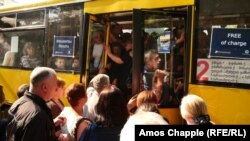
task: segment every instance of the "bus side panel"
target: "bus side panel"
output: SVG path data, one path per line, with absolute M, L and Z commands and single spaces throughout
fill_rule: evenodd
M 1 68 L 0 71 L 0 83 L 3 87 L 3 91 L 5 96 L 5 98 L 7 101 L 12 103 L 18 98 L 15 90 L 22 84 L 30 82 L 29 81 L 29 77 L 30 71 L 25 71 L 16 69 L 9 69 Z
M 167 118 L 167 119 L 169 122 L 169 124 L 174 125 L 178 125 L 183 124 L 183 120 L 180 114 L 180 109 L 178 108 L 160 108 L 159 111 L 160 109 L 160 114 L 166 118 Z
M 114 0 L 96 0 L 98 1 L 88 2 L 84 3 L 84 7 L 85 11 L 86 12 L 94 14 L 99 13 L 113 12 L 122 11 L 126 11 L 134 9 L 158 8 L 167 7 L 192 5 L 194 4 L 194 0 L 156 0 L 158 1 L 152 0 L 132 0 L 134 1 L 128 0 L 124 0 L 120 1 Z
M 18 98 L 16 93 L 17 88 L 22 84 L 27 83 L 25 84 L 29 84 L 29 77 L 31 72 L 30 70 L 26 70 L 10 69 L 1 68 L 0 71 L 0 84 L 3 85 L 3 90 L 5 95 L 5 99 L 9 102 L 13 103 Z M 66 81 L 66 87 L 72 83 L 74 83 L 79 82 L 80 78 L 79 74 L 75 75 L 76 74 L 66 73 L 57 73 L 57 75 Z M 67 101 L 63 96 L 62 101 L 67 105 L 68 105 Z
M 211 120 L 215 122 L 217 124 L 250 124 L 250 114 L 249 110 L 250 102 L 250 90 L 244 89 L 227 88 L 223 87 L 201 86 L 203 85 L 189 85 L 189 93 L 192 93 L 200 96 L 204 99 L 208 106 L 208 111 L 211 117 Z

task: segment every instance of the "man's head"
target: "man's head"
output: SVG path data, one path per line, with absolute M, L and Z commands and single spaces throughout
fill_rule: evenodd
M 37 67 L 31 72 L 30 79 L 30 87 L 29 92 L 33 93 L 39 96 L 45 100 L 46 101 L 50 100 L 54 95 L 56 93 L 57 85 L 57 78 L 56 73 L 53 69 L 46 67 Z
M 148 51 L 147 51 L 144 56 L 144 61 L 146 66 L 150 71 L 154 71 L 159 68 L 159 65 L 161 61 L 160 57 L 157 51 L 153 49 Z

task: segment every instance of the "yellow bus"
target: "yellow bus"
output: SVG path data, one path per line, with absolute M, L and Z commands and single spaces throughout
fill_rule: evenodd
M 105 72 L 109 65 L 110 58 L 103 46 L 112 46 L 114 41 L 125 45 L 125 35 L 132 38 L 132 66 L 129 74 L 132 76 L 126 85 L 128 98 L 142 91 L 142 83 L 145 63 L 144 54 L 151 49 L 157 50 L 161 61 L 159 68 L 169 72 L 167 78 L 168 88 L 162 90 L 166 96 L 166 103 L 160 107 L 161 114 L 168 118 L 171 124 L 184 124 L 179 112 L 179 106 L 182 96 L 191 93 L 201 96 L 206 101 L 211 119 L 217 124 L 250 124 L 250 115 L 248 110 L 250 95 L 249 85 L 250 81 L 249 55 L 249 17 L 250 11 L 247 7 L 249 0 L 239 0 L 236 5 L 232 0 L 161 0 L 154 1 L 146 0 L 81 0 L 66 0 L 62 2 L 58 0 L 45 0 L 26 4 L 0 7 L 0 30 L 2 37 L 3 50 L 1 55 L 0 78 L 0 83 L 3 87 L 6 99 L 12 103 L 17 99 L 16 90 L 18 86 L 29 81 L 29 73 L 35 67 L 25 67 L 22 62 L 26 42 L 31 42 L 35 48 L 40 65 L 55 68 L 59 76 L 65 79 L 68 85 L 73 82 L 81 82 L 87 85 L 91 78 L 105 67 Z M 15 58 L 12 65 L 3 64 L 7 50 L 11 51 Z M 56 68 L 56 62 L 61 59 L 65 63 L 63 68 Z M 72 65 L 79 58 L 81 67 L 75 69 Z M 100 38 L 102 45 L 95 45 L 95 38 Z M 118 68 L 115 73 L 123 74 L 123 70 Z M 9 49 L 3 45 L 9 43 Z

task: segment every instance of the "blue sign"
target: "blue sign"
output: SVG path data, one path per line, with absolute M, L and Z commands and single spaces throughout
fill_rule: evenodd
M 209 56 L 212 58 L 214 57 L 227 58 L 232 58 L 249 59 L 250 57 L 250 29 L 229 29 L 213 28 L 212 31 L 211 39 L 210 50 Z
M 54 41 L 53 52 L 53 56 L 72 57 L 74 57 L 75 43 L 75 36 L 54 36 Z
M 161 53 L 170 53 L 170 44 L 171 46 L 170 42 L 170 38 L 171 32 L 169 31 L 165 31 L 163 36 L 162 34 L 158 39 L 159 44 L 158 47 L 158 52 Z

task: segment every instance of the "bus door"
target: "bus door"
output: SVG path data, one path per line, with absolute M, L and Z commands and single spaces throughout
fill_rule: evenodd
M 83 28 L 84 29 L 83 36 L 83 53 L 82 58 L 84 63 L 81 72 L 81 81 L 85 82 L 86 84 L 96 75 L 100 72 L 101 72 L 103 67 L 104 67 L 106 61 L 105 50 L 104 51 L 106 44 L 107 46 L 107 41 L 108 24 L 105 23 L 105 19 L 101 16 L 89 15 L 91 14 L 86 13 L 85 16 Z
M 184 94 L 184 87 L 187 83 L 185 78 L 187 74 L 186 75 L 185 58 L 186 47 L 185 37 L 186 33 L 185 33 L 187 14 L 187 7 L 180 7 L 182 8 L 177 8 L 150 10 L 141 10 L 133 9 L 133 47 L 134 45 L 133 52 L 133 81 L 133 95 L 143 90 L 148 89 L 152 89 L 155 93 L 159 93 L 160 107 L 178 107 L 181 99 Z M 156 69 L 160 70 L 161 75 L 162 79 L 161 83 L 155 83 L 156 81 L 155 77 L 159 75 L 156 74 Z M 157 52 L 158 56 L 154 55 L 149 57 L 149 52 Z M 150 76 L 151 80 L 146 78 Z M 144 80 L 141 82 L 137 81 L 139 80 Z

